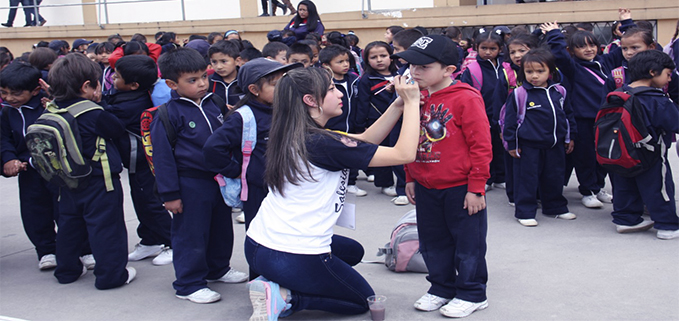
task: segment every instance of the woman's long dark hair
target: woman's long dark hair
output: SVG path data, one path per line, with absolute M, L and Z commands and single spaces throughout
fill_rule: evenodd
M 308 0 L 301 0 L 297 7 L 298 11 L 300 5 L 306 5 L 308 12 L 307 22 L 306 23 L 308 32 L 311 32 L 315 30 L 320 19 L 315 5 L 312 1 Z M 294 18 L 294 23 L 293 28 L 297 28 L 303 21 L 297 13 Z
M 308 153 L 306 144 L 311 134 L 329 134 L 329 132 L 321 128 L 314 120 L 309 113 L 310 106 L 304 103 L 303 98 L 307 94 L 312 96 L 319 106 L 321 106 L 331 84 L 331 75 L 324 68 L 298 68 L 286 72 L 277 82 L 274 95 L 272 123 L 269 134 L 270 139 L 266 152 L 266 163 L 265 180 L 269 188 L 284 196 L 284 187 L 286 182 L 297 185 L 301 180 L 312 179 Z

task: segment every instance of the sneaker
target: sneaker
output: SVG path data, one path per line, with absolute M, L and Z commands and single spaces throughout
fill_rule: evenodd
M 440 309 L 440 313 L 446 317 L 459 318 L 465 317 L 478 310 L 482 310 L 488 307 L 488 303 L 487 300 L 480 302 L 473 302 L 465 301 L 460 299 L 454 298 L 451 302 L 444 306 Z
M 658 230 L 657 233 L 657 238 L 665 240 L 671 240 L 669 239 L 679 238 L 679 230 Z
M 128 277 L 125 283 L 125 284 L 129 284 L 130 283 L 135 279 L 136 275 L 136 269 L 133 267 L 126 267 L 126 269 L 128 273 Z
M 80 277 L 82 277 L 87 274 L 88 269 L 87 268 L 87 267 L 83 265 L 83 267 Z
M 88 270 L 92 270 L 95 268 L 96 262 L 94 257 L 92 254 L 88 254 L 81 257 L 80 258 L 81 262 Z
M 158 266 L 167 265 L 172 263 L 173 261 L 173 251 L 170 247 L 166 246 L 163 246 L 162 251 L 152 260 L 152 264 Z
M 13 25 L 9 23 L 1 23 L 0 25 L 2 25 L 2 26 L 10 28 L 14 26 Z
M 236 215 L 235 221 L 240 224 L 244 224 L 245 222 L 245 220 L 244 213 L 242 213 L 237 216 Z
M 163 249 L 163 245 L 144 245 L 140 243 L 135 245 L 133 252 L 129 253 L 128 258 L 129 261 L 138 261 L 152 256 L 156 256 L 161 253 Z
M 597 199 L 603 203 L 612 203 L 613 197 L 613 196 L 604 190 L 603 189 L 598 193 L 596 195 Z
M 514 207 L 515 207 L 515 203 L 510 201 L 509 203 L 508 201 L 509 206 Z
M 186 296 L 176 295 L 177 298 L 191 301 L 192 302 L 201 304 L 212 303 L 220 300 L 222 295 L 206 287 L 196 291 Z
M 220 282 L 233 284 L 234 283 L 240 283 L 244 282 L 248 280 L 248 274 L 243 272 L 238 271 L 232 268 L 219 279 L 213 280 L 206 280 L 209 282 Z
M 408 205 L 409 203 L 409 201 L 406 195 L 401 195 L 396 197 L 391 200 L 394 204 L 399 206 Z
M 522 225 L 528 227 L 534 227 L 538 225 L 538 221 L 535 219 L 518 219 L 518 222 Z
M 596 195 L 592 194 L 593 195 L 583 196 L 582 199 L 582 203 L 585 207 L 590 208 L 601 208 L 603 207 L 603 203 L 598 199 Z
M 487 192 L 492 189 L 492 185 L 490 184 L 486 184 L 485 187 L 485 191 Z
M 644 219 L 642 222 L 635 225 L 630 226 L 624 225 L 616 225 L 616 230 L 617 232 L 622 234 L 626 233 L 630 233 L 644 231 L 648 230 L 653 226 L 654 222 L 649 220 Z M 660 233 L 657 234 L 660 235 Z
M 242 211 L 242 209 L 241 208 L 233 207 L 232 209 L 232 213 L 241 213 Z
M 414 303 L 414 307 L 418 310 L 427 311 L 427 312 L 437 310 L 450 301 L 450 299 L 443 298 L 427 293 L 424 295 Z
M 375 180 L 375 175 L 368 175 L 367 177 L 367 181 L 370 182 L 374 182 Z
M 385 187 L 381 188 L 381 193 L 385 194 L 386 195 L 394 197 L 398 195 L 394 186 L 389 186 L 391 187 Z
M 43 256 L 42 256 L 39 262 L 39 269 L 42 270 L 47 270 L 55 268 L 57 265 L 56 260 L 56 256 L 53 254 L 48 254 Z
M 280 288 L 278 284 L 261 276 L 248 283 L 249 294 L 253 309 L 253 313 L 249 320 L 252 321 L 262 321 L 277 320 L 283 311 L 289 310 L 291 307 L 280 294 Z
M 354 194 L 359 197 L 366 196 L 367 194 L 367 192 L 366 191 L 359 188 L 355 185 L 349 185 L 347 191 L 350 193 Z
M 38 25 L 39 26 L 44 26 L 46 24 L 47 20 L 41 20 Z
M 558 219 L 571 220 L 575 219 L 578 217 L 573 213 L 569 212 L 553 216 Z
M 506 183 L 504 182 L 500 183 L 493 183 L 492 186 L 496 188 L 502 189 L 506 189 Z

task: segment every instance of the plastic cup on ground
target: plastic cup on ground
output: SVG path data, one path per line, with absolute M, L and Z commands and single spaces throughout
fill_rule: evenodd
M 370 310 L 371 317 L 373 321 L 381 321 L 385 320 L 385 314 L 386 302 L 387 298 L 383 295 L 372 295 L 367 298 Z

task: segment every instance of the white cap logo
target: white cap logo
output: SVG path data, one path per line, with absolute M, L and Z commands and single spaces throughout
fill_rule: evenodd
M 411 47 L 416 47 L 420 49 L 425 50 L 429 43 L 430 43 L 434 40 L 433 39 L 429 37 L 423 36 L 424 37 L 420 37 L 416 42 L 411 45 Z

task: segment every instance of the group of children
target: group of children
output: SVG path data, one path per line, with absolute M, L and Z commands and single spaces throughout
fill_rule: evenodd
M 650 33 L 635 27 L 628 10 L 620 9 L 620 46 L 601 56 L 597 40 L 589 31 L 576 31 L 566 39 L 555 23 L 545 23 L 533 34 L 509 34 L 503 29 L 477 32 L 472 51 L 461 49 L 459 29 L 446 30 L 446 36 L 424 34 L 418 29 L 387 28 L 386 41 L 372 41 L 361 52 L 340 37 L 325 44 L 313 36 L 289 46 L 275 39 L 260 51 L 244 45 L 236 31 L 221 39 L 192 39 L 181 49 L 172 33 L 157 45 L 139 37 L 125 44 L 102 43 L 95 46 L 95 62 L 81 52 L 62 55 L 34 50 L 34 67 L 17 60 L 0 71 L 0 91 L 3 100 L 1 152 L 4 176 L 18 176 L 23 225 L 37 252 L 40 269 L 54 269 L 59 283 L 72 283 L 93 267 L 99 290 L 128 284 L 137 274 L 126 262 L 154 256 L 153 265 L 174 264 L 176 279 L 173 284 L 177 297 L 197 303 L 217 302 L 222 296 L 208 287 L 208 282 L 249 283 L 254 319 L 282 317 L 305 308 L 352 314 L 368 311 L 366 297 L 375 293 L 352 267 L 364 256 L 361 244 L 331 232 L 348 194 L 367 195 L 355 185 L 359 169 L 397 205 L 416 204 L 421 252 L 429 271 L 430 289 L 413 305 L 420 311 L 439 311 L 447 317 L 463 317 L 486 307 L 486 248 L 487 216 L 485 194 L 490 188 L 505 188 L 520 225 L 535 226 L 538 201 L 545 216 L 574 220 L 562 191 L 574 166 L 586 207 L 603 207 L 602 202 L 613 202 L 613 221 L 621 234 L 657 228 L 658 239 L 679 238 L 673 182 L 664 147 L 662 160 L 640 175 L 630 178 L 610 173 L 614 196 L 602 190 L 605 172 L 597 163 L 594 145 L 594 119 L 609 90 L 651 88 L 638 95 L 652 139 L 670 147 L 674 133 L 679 133 L 677 105 L 662 92 L 677 97 L 676 68 L 669 56 L 658 51 Z M 101 105 L 76 117 L 83 157 L 91 160 L 92 171 L 86 185 L 72 189 L 47 184 L 33 167 L 24 139 L 27 128 L 45 111 L 91 105 L 91 101 Z M 232 269 L 229 264 L 234 243 L 231 211 L 220 190 L 220 177 L 241 181 L 249 274 Z M 127 234 L 123 218 L 120 173 L 127 167 L 131 195 L 140 224 L 137 231 L 141 240 L 127 256 Z M 140 115 L 146 110 L 159 104 L 147 137 L 141 135 Z M 421 89 L 419 115 L 414 111 L 415 84 Z M 345 283 L 335 281 L 326 267 L 342 275 Z M 301 278 L 312 278 L 320 286 L 307 287 Z M 296 267 L 292 272 L 277 266 L 281 261 Z M 253 142 L 244 133 L 251 128 L 257 134 Z M 320 264 L 308 262 L 308 255 L 320 256 Z M 645 205 L 653 221 L 642 218 Z M 148 166 L 149 147 L 152 151 L 152 167 Z

